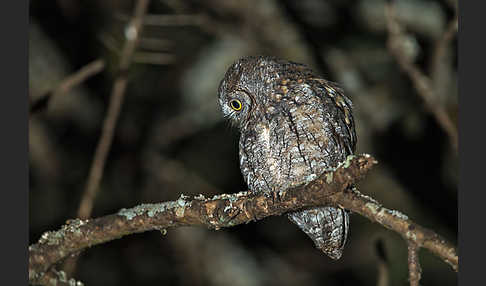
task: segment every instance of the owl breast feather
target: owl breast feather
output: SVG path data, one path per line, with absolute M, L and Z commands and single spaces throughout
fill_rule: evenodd
M 252 121 L 242 130 L 239 144 L 240 150 L 240 160 L 241 170 L 251 191 L 260 193 L 275 192 L 308 183 L 322 173 L 326 168 L 336 165 L 343 157 L 333 136 L 335 126 L 331 126 L 329 118 L 331 115 L 323 104 L 314 100 L 308 100 L 300 104 L 293 100 L 274 105 L 274 114 L 260 114 L 259 119 Z

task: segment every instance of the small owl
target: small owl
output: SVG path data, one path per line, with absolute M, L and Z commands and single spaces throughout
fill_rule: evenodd
M 229 68 L 219 86 L 219 103 L 225 117 L 240 130 L 239 153 L 241 171 L 251 192 L 270 194 L 308 183 L 323 173 L 327 168 L 334 167 L 355 151 L 356 137 L 352 112 L 352 103 L 335 84 L 320 77 L 305 65 L 265 56 L 253 56 L 240 59 Z M 316 246 L 333 259 L 340 259 L 346 241 L 349 225 L 349 217 L 347 211 L 338 207 L 323 206 L 311 208 L 288 214 L 289 219 L 300 227 L 314 242 Z

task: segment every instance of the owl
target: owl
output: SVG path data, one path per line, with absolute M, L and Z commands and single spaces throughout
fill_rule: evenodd
M 219 103 L 224 116 L 240 130 L 239 148 L 240 168 L 251 192 L 268 195 L 306 184 L 319 176 L 327 169 L 335 166 L 355 151 L 356 137 L 352 112 L 352 103 L 335 84 L 322 78 L 305 65 L 267 56 L 250 56 L 236 61 L 227 71 L 218 88 Z M 340 259 L 347 238 L 349 226 L 349 216 L 347 211 L 341 208 L 332 206 L 321 206 L 306 209 L 288 214 L 288 218 L 310 237 L 316 246 L 333 259 Z

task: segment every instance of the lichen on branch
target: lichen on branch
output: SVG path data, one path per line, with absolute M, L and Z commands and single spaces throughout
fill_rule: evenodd
M 401 213 L 384 208 L 375 200 L 356 191 L 352 186 L 360 179 L 378 162 L 368 154 L 350 156 L 335 168 L 331 168 L 309 184 L 269 195 L 246 192 L 217 195 L 211 198 L 206 198 L 202 195 L 191 197 L 182 195 L 175 201 L 141 205 L 128 209 L 122 209 L 118 213 L 87 220 L 76 219 L 68 221 L 60 230 L 45 232 L 37 242 L 29 247 L 29 281 L 33 284 L 43 283 L 43 275 L 68 256 L 76 254 L 91 246 L 107 242 L 131 234 L 154 230 L 164 230 L 168 228 L 182 226 L 201 226 L 213 229 L 219 229 L 262 219 L 271 216 L 278 215 L 312 206 L 327 205 L 340 206 L 362 215 L 399 233 L 408 241 L 413 240 L 417 246 L 427 248 L 457 269 L 457 255 L 454 247 L 436 234 L 414 223 Z

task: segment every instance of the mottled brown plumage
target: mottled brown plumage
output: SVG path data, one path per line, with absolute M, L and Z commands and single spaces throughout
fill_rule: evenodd
M 240 165 L 242 173 L 251 191 L 270 194 L 308 183 L 321 174 L 326 168 L 334 167 L 355 151 L 356 137 L 351 109 L 351 102 L 335 84 L 320 77 L 304 65 L 266 56 L 241 58 L 229 68 L 219 87 L 219 102 L 225 117 L 238 127 L 241 133 L 239 144 Z M 348 213 L 340 208 L 323 206 L 289 214 L 289 219 L 295 223 L 314 241 L 315 245 L 333 259 L 340 259 L 347 236 L 349 223 Z

